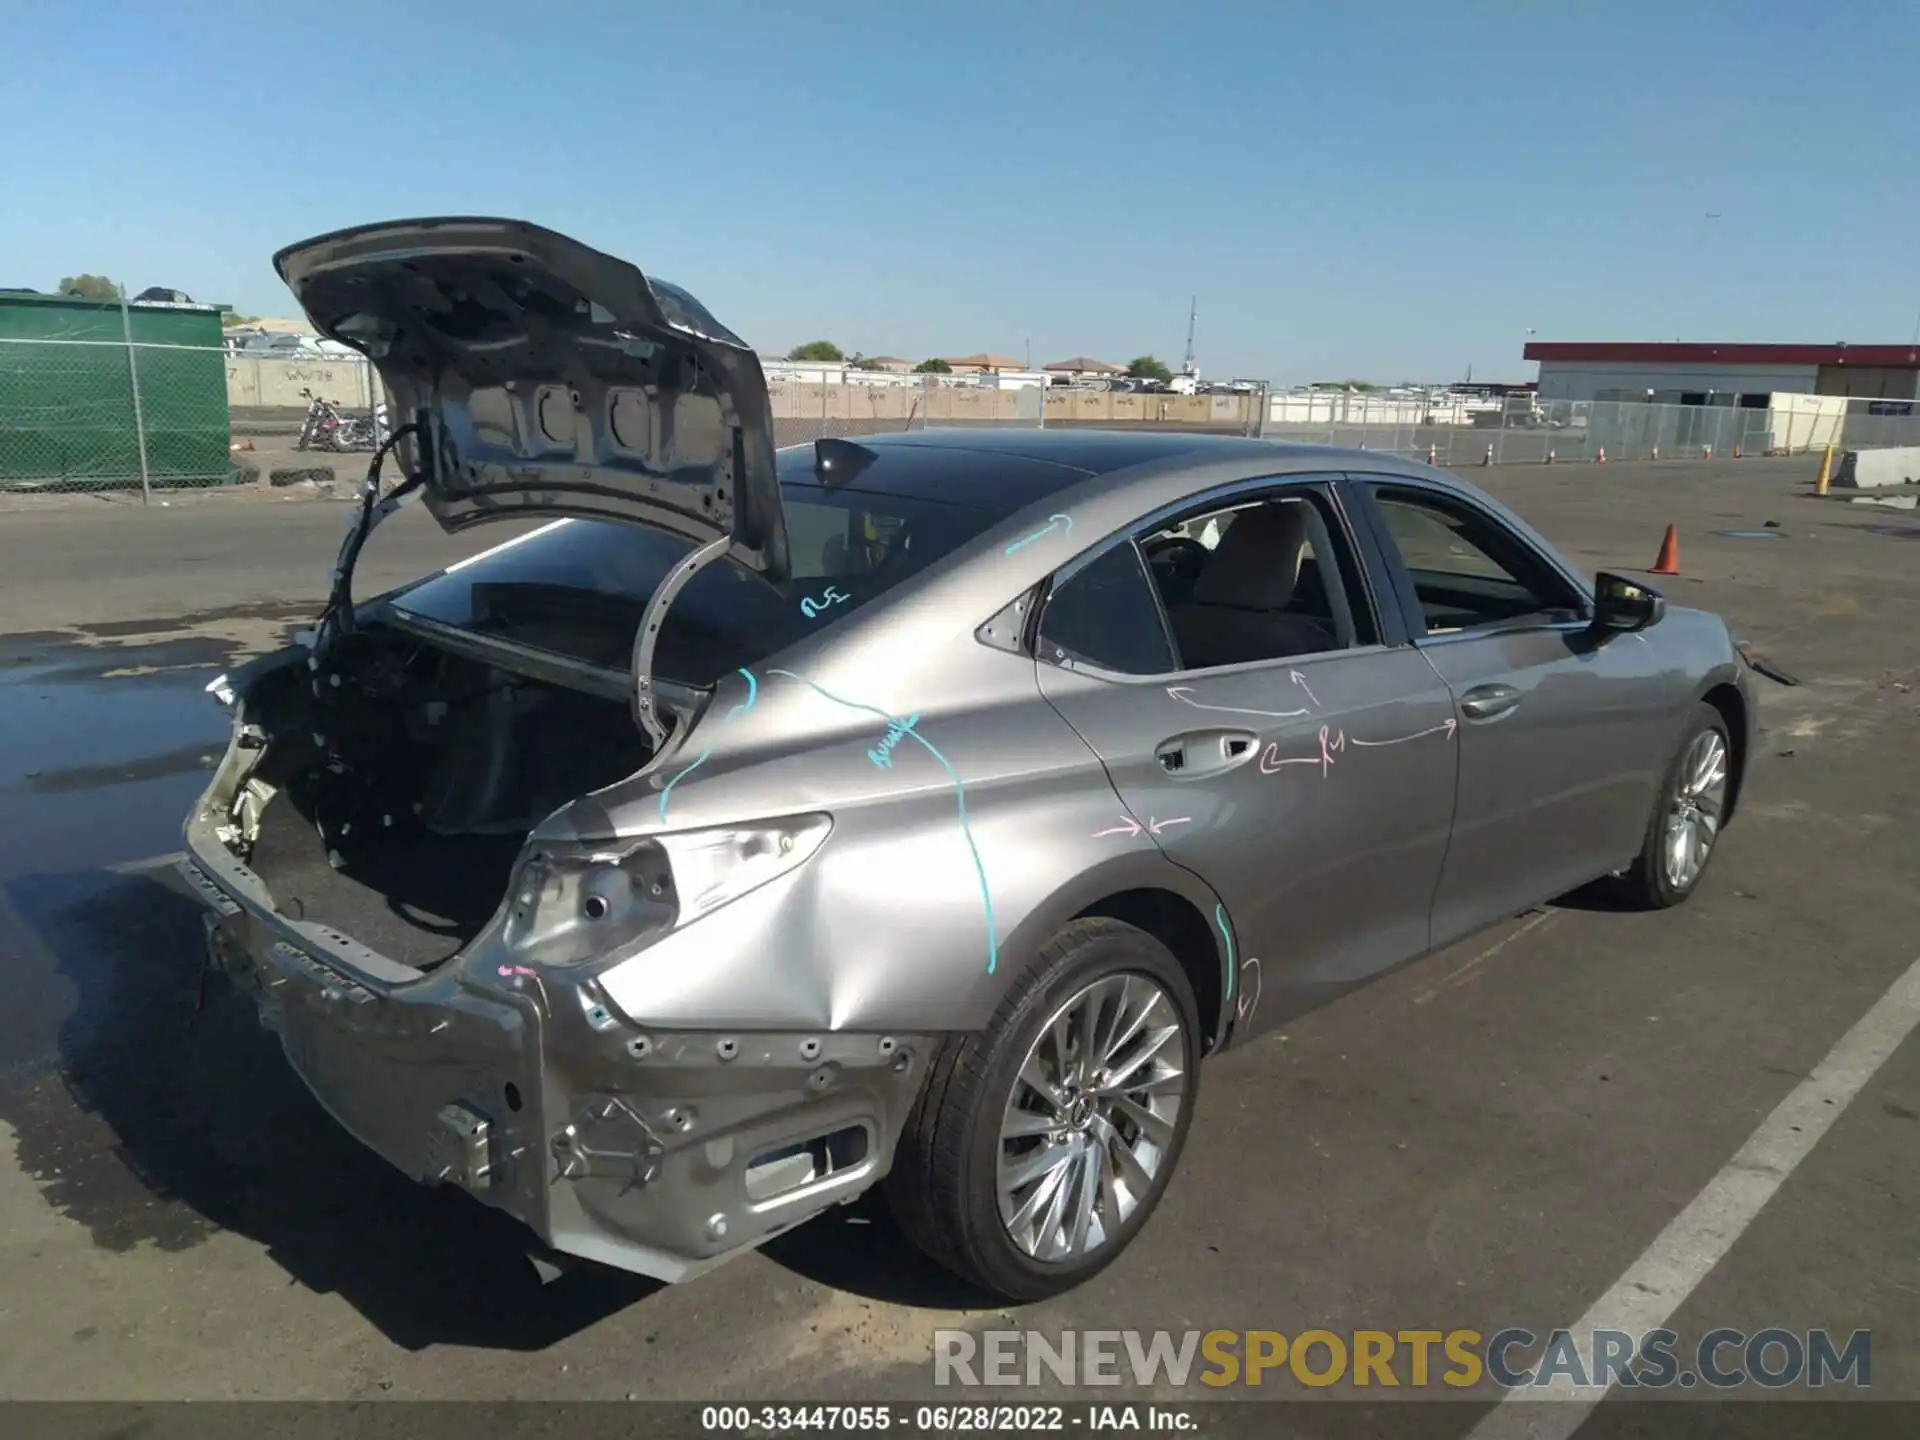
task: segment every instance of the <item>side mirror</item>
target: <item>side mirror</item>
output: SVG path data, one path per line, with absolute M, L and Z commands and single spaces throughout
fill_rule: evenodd
M 1600 635 L 1641 631 L 1657 623 L 1665 614 L 1665 600 L 1659 593 L 1647 586 L 1612 573 L 1602 572 L 1595 579 L 1593 629 Z

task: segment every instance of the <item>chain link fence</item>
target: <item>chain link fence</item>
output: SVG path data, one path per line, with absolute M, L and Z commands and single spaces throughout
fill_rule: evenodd
M 224 367 L 219 349 L 159 343 L 0 338 L 0 490 L 143 491 L 233 483 Z
M 1694 405 L 1612 401 L 1542 401 L 1529 392 L 1485 401 L 1455 397 L 1402 399 L 1320 391 L 1288 391 L 1271 394 L 1260 434 L 1267 438 L 1384 452 L 1454 468 L 1467 466 L 1814 454 L 1834 448 L 1920 444 L 1920 418 L 1866 415 L 1867 407 L 1888 404 L 1824 396 L 1773 395 L 1765 406 Z
M 1920 402 L 1776 394 L 1756 405 L 1540 400 L 1530 392 L 1490 398 L 1442 392 L 1413 396 L 1243 384 L 1233 391 L 1196 395 L 1110 391 L 1092 387 L 998 386 L 996 377 L 912 376 L 857 383 L 776 379 L 769 386 L 778 445 L 936 427 L 1005 426 L 1163 430 L 1252 436 L 1381 452 L 1452 468 L 1493 465 L 1818 454 L 1822 451 L 1920 444 Z M 343 417 L 363 416 L 384 394 L 376 370 L 359 357 L 235 354 L 227 348 L 143 342 L 130 325 L 123 339 L 0 338 L 0 492 L 161 490 L 318 478 L 358 481 L 363 460 L 306 449 L 299 440 L 309 404 L 324 400 Z

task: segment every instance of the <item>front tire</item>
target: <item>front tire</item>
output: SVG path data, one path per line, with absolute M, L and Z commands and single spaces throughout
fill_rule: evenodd
M 984 1031 L 944 1042 L 906 1122 L 883 1193 L 902 1231 L 937 1262 L 979 1287 L 1016 1302 L 1041 1299 L 1078 1286 L 1112 1262 L 1138 1234 L 1165 1191 L 1183 1149 L 1197 1095 L 1199 1028 L 1192 987 L 1174 956 L 1152 936 L 1117 920 L 1076 920 L 1048 942 Z
M 1696 703 L 1673 762 L 1659 792 L 1640 855 L 1618 883 L 1623 900 L 1638 909 L 1665 909 L 1682 903 L 1695 891 L 1717 847 L 1730 791 L 1733 752 L 1728 724 L 1719 710 L 1704 701 Z

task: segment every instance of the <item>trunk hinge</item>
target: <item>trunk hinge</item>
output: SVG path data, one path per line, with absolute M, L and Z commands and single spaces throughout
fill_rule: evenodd
M 377 448 L 369 463 L 368 472 L 357 493 L 358 505 L 352 516 L 333 571 L 328 604 L 315 628 L 314 658 L 322 658 L 336 639 L 351 636 L 356 629 L 351 594 L 352 575 L 360 552 L 373 529 L 402 506 L 419 497 L 428 478 L 431 461 L 425 458 L 426 446 L 420 446 L 423 457 L 422 470 L 403 479 L 384 499 L 379 496 L 380 473 L 384 460 L 405 438 L 427 434 L 423 421 L 401 427 Z
M 668 736 L 668 728 L 660 714 L 660 703 L 653 680 L 652 671 L 658 637 L 668 609 L 681 591 L 707 566 L 726 555 L 734 543 L 732 536 L 719 537 L 695 549 L 662 580 L 649 599 L 635 638 L 633 654 L 633 703 L 635 719 L 658 751 Z

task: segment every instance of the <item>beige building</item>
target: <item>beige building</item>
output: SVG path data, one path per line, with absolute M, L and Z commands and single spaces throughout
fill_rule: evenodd
M 1089 357 L 1081 356 L 1045 365 L 1044 370 L 1049 376 L 1062 376 L 1070 378 L 1110 378 L 1126 374 L 1125 367 Z
M 1005 371 L 1024 371 L 1027 363 L 1018 358 L 983 353 L 964 357 L 942 357 L 953 374 L 981 374 Z

